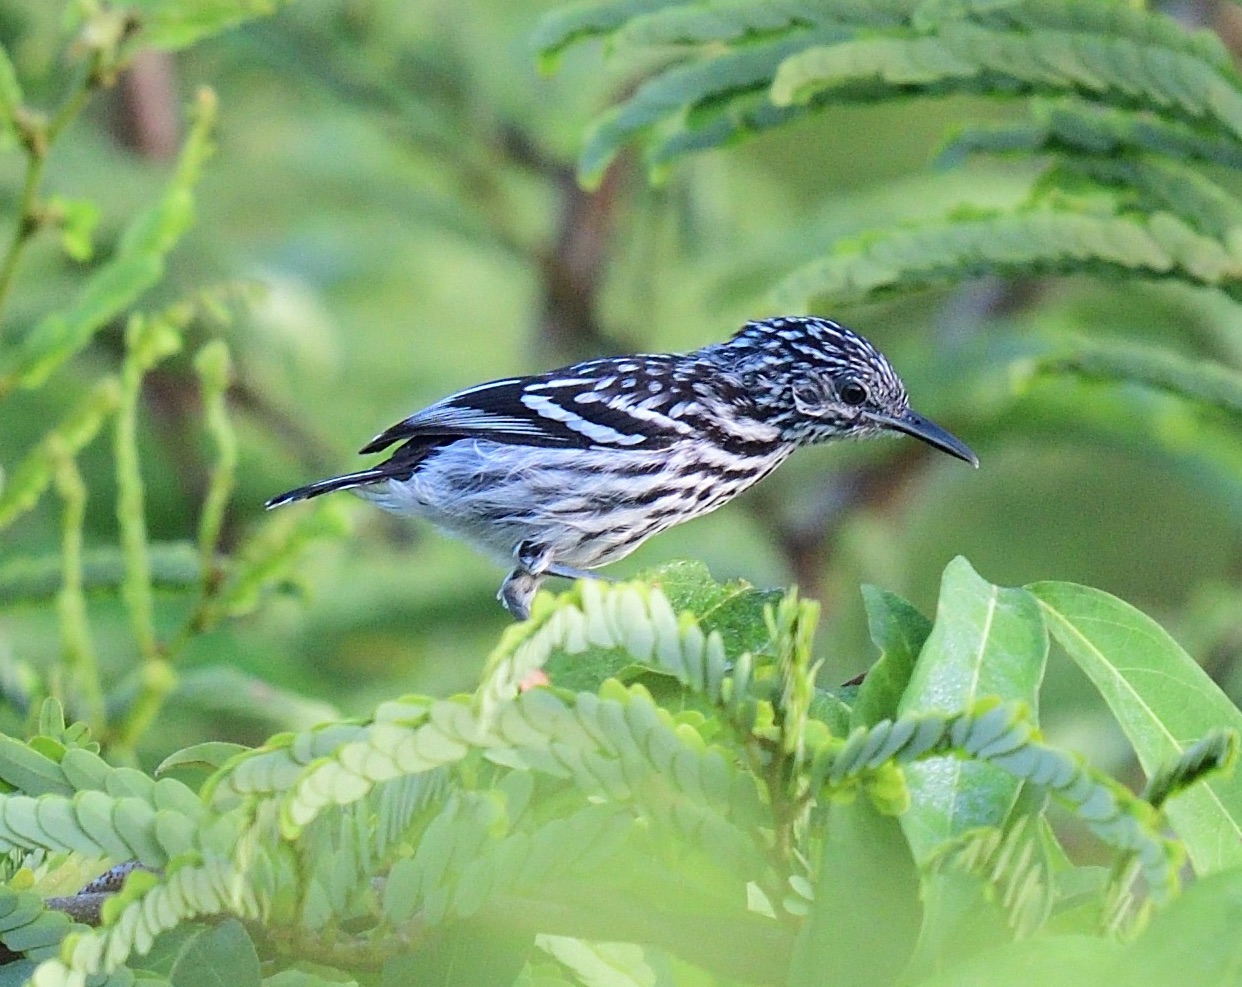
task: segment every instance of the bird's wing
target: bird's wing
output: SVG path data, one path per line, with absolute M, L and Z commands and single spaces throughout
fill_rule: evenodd
M 640 356 L 591 361 L 536 376 L 508 378 L 483 384 L 455 393 L 387 429 L 360 450 L 364 453 L 378 452 L 401 440 L 436 442 L 456 438 L 482 438 L 504 443 L 570 448 L 662 449 L 694 431 L 693 416 L 700 408 L 702 383 L 682 367 L 684 360 L 665 356 Z

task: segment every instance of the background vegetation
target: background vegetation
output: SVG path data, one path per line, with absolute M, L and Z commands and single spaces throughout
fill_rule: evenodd
M 701 559 L 716 578 L 799 587 L 824 607 L 814 646 L 820 685 L 833 686 L 867 669 L 882 643 L 857 587 L 872 582 L 933 613 L 947 564 L 964 554 L 992 585 L 1064 579 L 1110 590 L 1158 618 L 1236 701 L 1242 465 L 1238 444 L 1242 85 L 1233 66 L 1234 8 L 1202 4 L 1162 14 L 1107 0 L 764 0 L 689 4 L 631 1 L 569 9 L 537 3 L 232 2 L 0 3 L 0 189 L 11 240 L 0 239 L 0 726 L 54 762 L 92 743 L 58 711 L 88 727 L 112 764 L 145 767 L 199 740 L 247 743 L 372 711 L 394 695 L 473 689 L 507 618 L 492 599 L 500 574 L 464 547 L 345 499 L 264 516 L 262 501 L 287 487 L 352 466 L 353 450 L 392 421 L 461 385 L 609 351 L 691 349 L 767 312 L 824 311 L 862 330 L 894 359 L 920 408 L 972 444 L 984 464 L 978 474 L 906 441 L 805 452 L 736 506 L 662 537 L 615 569 L 624 576 L 682 556 Z M 1042 691 L 1041 724 L 1050 740 L 1133 782 L 1176 758 L 1176 748 L 1144 753 L 1125 714 L 1089 684 L 1090 668 L 1054 647 Z M 1176 733 L 1183 746 L 1234 711 L 1196 678 L 1199 709 Z M 9 785 L 24 793 L 62 796 L 41 760 Z M 1044 665 L 1036 646 L 1018 660 L 1036 682 L 1001 699 L 1034 703 Z M 751 642 L 776 670 L 809 653 Z M 772 596 L 742 622 L 760 636 Z M 1066 844 L 1089 857 L 1099 853 L 1070 825 Z M 359 881 L 390 862 L 373 846 Z M 746 720 L 738 745 L 772 739 Z M 711 624 L 691 592 L 678 605 Z M 1121 894 L 1121 880 L 1092 884 L 1095 894 Z M 163 866 L 176 840 L 141 860 Z M 725 641 L 735 661 L 748 638 Z M 946 960 L 924 943 L 929 969 Z M 216 767 L 231 747 L 200 758 Z

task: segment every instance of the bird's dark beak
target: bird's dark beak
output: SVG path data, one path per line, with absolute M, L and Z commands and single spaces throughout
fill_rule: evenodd
M 968 446 L 934 422 L 912 411 L 908 410 L 899 416 L 889 416 L 870 412 L 867 417 L 884 427 L 905 433 L 968 463 L 977 468 L 979 464 L 978 459 Z

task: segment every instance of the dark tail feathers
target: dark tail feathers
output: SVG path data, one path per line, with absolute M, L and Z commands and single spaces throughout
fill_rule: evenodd
M 311 499 L 332 492 L 349 489 L 373 483 L 391 476 L 391 472 L 376 468 L 327 479 L 291 490 L 268 500 L 264 507 L 270 509 L 294 502 Z

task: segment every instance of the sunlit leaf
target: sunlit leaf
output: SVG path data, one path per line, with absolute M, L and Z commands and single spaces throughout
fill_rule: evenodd
M 838 987 L 869 987 L 892 983 L 905 965 L 917 935 L 921 913 L 917 870 L 896 818 L 881 815 L 866 798 L 834 805 L 828 810 L 826 838 L 814 892 L 813 908 L 799 935 L 787 984 L 791 987 L 814 987 L 829 982 Z M 834 971 L 830 981 L 824 977 L 827 969 Z
M 230 920 L 205 930 L 185 942 L 170 972 L 169 979 L 173 987 L 260 987 L 260 963 L 255 947 L 241 923 Z
M 1064 582 L 1040 582 L 1029 587 L 1046 614 L 1051 632 L 1097 687 L 1149 774 L 1177 759 L 1186 747 L 1217 727 L 1229 727 L 1242 732 L 1242 713 L 1182 648 L 1159 625 L 1133 607 L 1102 591 Z M 1229 777 L 1214 777 L 1171 800 L 1166 810 L 1198 873 L 1205 874 L 1242 863 L 1242 776 L 1236 773 Z
M 881 652 L 880 657 L 867 673 L 854 704 L 850 727 L 873 726 L 881 720 L 895 718 L 901 698 L 907 687 L 918 656 L 932 629 L 932 623 L 901 597 L 872 586 L 863 586 L 863 593 L 872 641 Z
M 1036 601 L 1025 589 L 1003 589 L 981 579 L 964 559 L 957 558 L 945 569 L 935 623 L 922 649 L 899 709 L 902 714 L 931 710 L 960 711 L 987 695 L 1036 707 L 1047 655 L 1047 637 Z M 1001 826 L 1018 793 L 1018 783 L 993 767 L 952 758 L 936 758 L 907 768 L 913 804 L 902 820 L 917 859 L 923 860 L 944 842 L 979 826 Z

